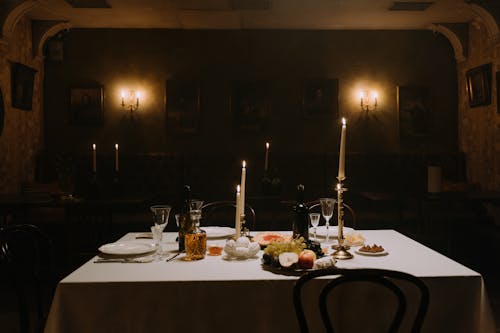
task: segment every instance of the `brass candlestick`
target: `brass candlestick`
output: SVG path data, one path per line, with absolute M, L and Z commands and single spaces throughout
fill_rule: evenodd
M 344 222 L 343 217 L 344 216 L 343 209 L 343 192 L 347 191 L 347 189 L 343 187 L 343 183 L 342 183 L 345 178 L 338 178 L 339 183 L 338 183 L 336 188 L 337 194 L 338 216 L 338 245 L 333 248 L 336 250 L 332 255 L 335 258 L 341 260 L 352 259 L 353 255 L 348 251 L 348 247 L 344 246 L 343 226 Z

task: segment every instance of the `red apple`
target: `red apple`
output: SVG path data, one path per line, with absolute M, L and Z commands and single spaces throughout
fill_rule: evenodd
M 311 250 L 306 249 L 301 252 L 299 256 L 299 260 L 298 263 L 300 268 L 307 269 L 312 269 L 314 265 L 314 263 L 316 259 L 316 254 Z

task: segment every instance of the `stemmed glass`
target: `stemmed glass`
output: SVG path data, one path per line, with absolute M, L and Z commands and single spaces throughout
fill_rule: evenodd
M 325 242 L 329 242 L 329 221 L 333 215 L 334 207 L 336 200 L 332 198 L 319 198 L 320 202 L 322 214 L 326 222 L 326 238 Z
M 313 228 L 314 236 L 314 240 L 317 240 L 317 236 L 316 234 L 320 219 L 321 214 L 319 213 L 310 213 L 309 216 L 311 224 Z
M 154 224 L 151 228 L 152 235 L 157 249 L 157 253 L 161 255 L 161 244 L 163 232 L 168 222 L 169 215 L 171 210 L 171 206 L 165 205 L 155 205 L 150 207 L 150 209 L 153 215 L 153 220 Z

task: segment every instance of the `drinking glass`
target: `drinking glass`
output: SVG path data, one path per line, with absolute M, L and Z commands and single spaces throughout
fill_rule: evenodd
M 310 213 L 309 216 L 311 224 L 313 228 L 314 236 L 314 240 L 317 240 L 317 236 L 316 234 L 320 219 L 321 214 L 319 213 Z
M 329 242 L 329 221 L 333 215 L 334 207 L 336 200 L 332 198 L 320 198 L 320 202 L 322 214 L 326 222 L 326 237 L 325 242 Z
M 162 234 L 168 222 L 169 216 L 171 210 L 171 206 L 165 205 L 154 205 L 150 207 L 150 209 L 153 215 L 153 220 L 154 224 L 151 228 L 153 239 L 158 250 L 156 252 L 161 253 L 160 247 L 161 247 Z

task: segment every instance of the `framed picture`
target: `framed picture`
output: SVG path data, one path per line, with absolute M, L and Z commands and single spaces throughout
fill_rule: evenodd
M 102 124 L 103 118 L 103 86 L 94 86 L 92 87 L 74 87 L 70 88 L 70 123 L 77 125 L 97 125 Z
M 267 128 L 267 123 L 269 112 L 268 81 L 234 81 L 231 89 L 230 106 L 234 121 L 234 128 L 239 132 L 264 132 Z
M 400 137 L 405 138 L 428 136 L 429 132 L 430 109 L 429 104 L 429 90 L 427 87 L 407 86 L 399 86 L 397 90 L 397 98 L 399 117 L 399 121 Z
M 467 90 L 469 102 L 469 106 L 472 107 L 487 105 L 491 104 L 491 85 L 492 67 L 492 63 L 476 67 L 467 71 L 466 75 L 467 85 Z
M 302 108 L 305 116 L 334 116 L 338 117 L 338 79 L 311 79 L 305 81 L 303 85 L 302 98 Z
M 195 81 L 167 80 L 166 87 L 166 99 L 167 127 L 168 133 L 175 134 L 194 134 L 199 131 L 200 119 L 200 83 Z
M 11 63 L 11 93 L 12 107 L 25 110 L 32 110 L 32 102 L 34 85 L 34 81 L 36 70 L 24 65 L 20 63 Z

